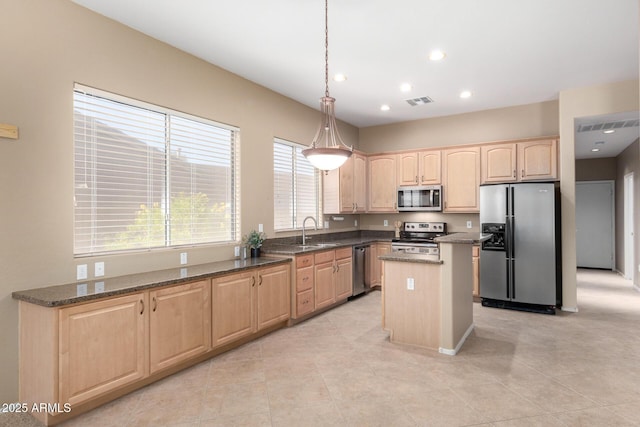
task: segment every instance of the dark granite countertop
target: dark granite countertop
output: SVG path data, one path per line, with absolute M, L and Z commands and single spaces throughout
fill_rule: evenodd
M 416 254 L 400 252 L 391 252 L 391 253 L 379 256 L 378 259 L 385 261 L 409 262 L 414 263 L 437 264 L 442 264 L 443 262 L 434 255 L 430 255 Z
M 452 233 L 445 236 L 435 238 L 434 241 L 437 243 L 449 243 L 472 244 L 477 244 L 490 239 L 491 235 L 489 234 L 482 234 L 478 232 L 466 232 L 462 233 Z
M 220 276 L 225 274 L 267 266 L 292 262 L 287 258 L 278 258 L 261 257 L 257 258 L 248 258 L 244 260 L 237 259 L 149 272 L 116 277 L 99 280 L 82 281 L 74 283 L 13 292 L 12 298 L 47 307 L 58 307 L 103 298 L 127 294 L 158 287 L 183 283 Z

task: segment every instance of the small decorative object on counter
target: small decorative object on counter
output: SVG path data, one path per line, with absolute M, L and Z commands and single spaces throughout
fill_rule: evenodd
M 402 221 L 396 221 L 394 222 L 395 232 L 395 237 L 396 239 L 400 238 L 400 228 L 402 227 L 403 223 Z
M 251 258 L 260 257 L 260 249 L 263 243 L 266 238 L 266 233 L 260 232 L 253 230 L 243 237 L 243 242 L 245 245 L 250 247 L 251 251 Z

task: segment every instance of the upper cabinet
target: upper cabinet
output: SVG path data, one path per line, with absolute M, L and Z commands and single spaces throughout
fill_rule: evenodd
M 396 154 L 382 154 L 378 155 L 368 156 L 368 212 L 396 212 L 397 208 L 396 203 L 397 192 L 396 179 Z
M 367 206 L 366 197 L 366 166 L 367 160 L 365 156 L 355 151 L 340 169 L 332 170 L 323 175 L 323 193 L 324 197 L 323 210 L 325 214 L 354 213 L 364 212 Z
M 487 145 L 481 147 L 482 167 L 482 183 L 493 183 L 536 180 L 557 180 L 557 139 L 551 139 L 541 140 L 513 143 L 507 143 Z
M 441 184 L 441 150 L 424 150 L 422 151 L 401 153 L 397 155 L 397 182 L 398 186 L 426 185 Z
M 461 147 L 442 151 L 442 178 L 444 201 L 444 212 L 479 212 L 480 161 L 480 147 L 476 146 L 470 146 L 468 147 Z

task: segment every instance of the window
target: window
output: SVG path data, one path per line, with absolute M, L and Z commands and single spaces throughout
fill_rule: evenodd
M 301 228 L 305 217 L 312 216 L 318 221 L 318 227 L 322 227 L 321 216 L 321 202 L 320 173 L 306 159 L 302 154 L 302 150 L 308 147 L 278 139 L 277 138 L 274 142 L 274 227 L 275 231 Z
M 129 250 L 237 241 L 238 232 L 238 129 L 93 89 L 75 85 L 74 97 L 74 254 L 80 256 Z

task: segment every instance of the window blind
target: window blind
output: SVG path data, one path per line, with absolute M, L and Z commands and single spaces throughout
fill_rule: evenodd
M 274 143 L 274 230 L 280 230 L 297 229 L 301 228 L 305 217 L 312 216 L 318 221 L 318 226 L 322 227 L 321 214 L 321 192 L 319 172 L 307 161 L 301 152 L 307 147 L 287 141 L 276 139 Z
M 74 91 L 74 254 L 81 256 L 125 250 L 148 249 L 162 247 L 236 241 L 238 234 L 238 129 L 78 85 Z

